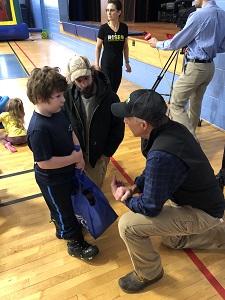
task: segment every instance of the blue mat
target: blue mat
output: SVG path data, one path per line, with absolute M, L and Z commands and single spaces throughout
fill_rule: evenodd
M 76 21 L 71 21 L 69 22 L 62 22 L 63 28 L 63 30 L 77 36 L 83 37 L 91 40 L 96 41 L 97 39 L 98 32 L 100 25 L 87 23 Z M 142 36 L 146 34 L 146 32 L 140 32 L 129 30 L 128 32 L 128 36 Z
M 0 79 L 5 79 L 20 78 L 24 78 L 28 77 L 25 71 L 20 63 L 14 54 L 6 54 L 4 55 L 0 55 Z

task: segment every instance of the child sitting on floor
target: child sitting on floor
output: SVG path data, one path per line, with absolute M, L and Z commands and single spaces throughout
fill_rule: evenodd
M 3 145 L 9 150 L 12 152 L 16 152 L 17 150 L 11 145 L 17 145 L 26 143 L 27 139 L 26 131 L 24 127 L 24 118 L 25 114 L 24 110 L 23 103 L 19 98 L 13 98 L 15 99 L 11 99 L 7 102 L 5 111 L 0 114 L 0 121 L 3 125 L 6 131 L 6 133 L 0 136 L 0 140 Z

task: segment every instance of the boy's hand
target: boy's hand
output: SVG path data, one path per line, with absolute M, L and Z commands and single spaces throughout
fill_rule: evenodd
M 81 169 L 83 172 L 85 165 L 85 163 L 83 157 L 82 160 L 80 162 L 76 163 L 76 168 Z
M 71 154 L 71 155 L 73 159 L 73 163 L 77 164 L 78 163 L 82 161 L 83 159 L 83 155 L 82 150 L 78 151 L 74 150 L 73 151 Z

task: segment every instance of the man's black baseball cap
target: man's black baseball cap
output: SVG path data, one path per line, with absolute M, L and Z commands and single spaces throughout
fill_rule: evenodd
M 165 116 L 167 111 L 167 107 L 166 103 L 161 95 L 153 90 L 149 89 L 140 89 L 131 93 L 129 98 L 124 102 L 115 103 L 111 105 L 111 110 L 114 116 L 122 118 L 127 117 L 136 117 L 151 123 L 151 122 L 161 120 Z

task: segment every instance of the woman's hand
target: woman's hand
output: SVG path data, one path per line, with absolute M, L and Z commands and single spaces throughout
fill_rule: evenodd
M 126 70 L 125 71 L 129 73 L 133 72 L 132 71 L 131 67 L 129 63 L 126 63 Z

